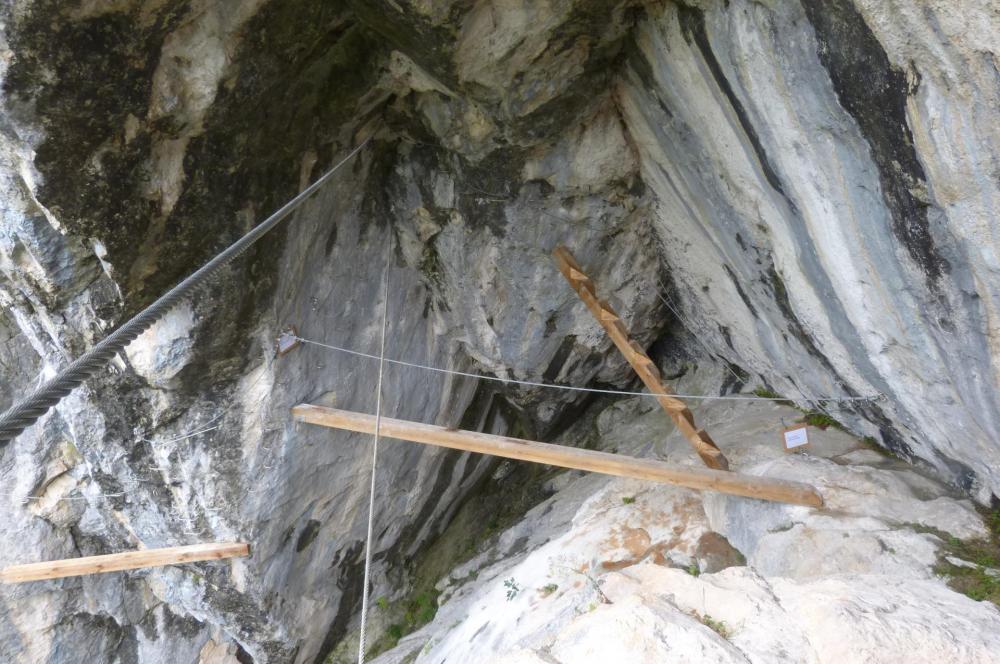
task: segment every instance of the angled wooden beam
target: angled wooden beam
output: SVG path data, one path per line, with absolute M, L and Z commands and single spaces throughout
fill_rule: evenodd
M 249 556 L 249 544 L 238 543 L 215 543 L 142 550 L 106 555 L 93 556 L 11 566 L 0 571 L 0 580 L 4 583 L 16 583 L 119 571 L 184 563 Z
M 580 470 L 668 483 L 700 490 L 707 490 L 759 499 L 817 507 L 824 505 L 822 498 L 813 487 L 802 483 L 701 468 L 677 467 L 658 461 L 481 433 L 382 417 L 380 424 L 380 435 L 425 444 Z M 297 421 L 362 433 L 375 433 L 375 416 L 313 405 L 298 405 L 292 411 Z
M 630 338 L 624 324 L 609 303 L 598 298 L 594 284 L 566 247 L 558 246 L 552 254 L 560 271 L 594 316 L 649 390 L 654 394 L 668 395 L 673 392 L 661 381 L 660 374 L 655 364 L 638 344 Z M 722 470 L 728 470 L 728 461 L 705 430 L 696 428 L 692 413 L 682 401 L 671 396 L 658 396 L 657 400 L 705 464 L 711 468 Z

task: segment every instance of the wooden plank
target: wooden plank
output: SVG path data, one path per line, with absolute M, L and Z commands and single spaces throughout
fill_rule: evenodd
M 677 467 L 658 461 L 469 431 L 382 417 L 379 435 L 425 444 L 580 470 L 668 483 L 700 490 L 708 490 L 748 497 L 816 507 L 821 507 L 824 501 L 812 486 L 801 483 L 702 468 Z M 373 434 L 375 429 L 375 416 L 313 405 L 299 405 L 292 410 L 297 421 L 362 433 Z
M 558 246 L 552 254 L 560 271 L 604 329 L 615 345 L 652 393 L 668 395 L 672 392 L 661 380 L 659 372 L 654 363 L 634 340 L 630 339 L 620 318 L 608 302 L 597 297 L 594 284 L 566 247 Z M 705 464 L 711 468 L 722 470 L 728 469 L 728 462 L 723 454 L 705 431 L 697 429 L 693 416 L 683 402 L 671 396 L 664 396 L 656 398 Z
M 214 543 L 141 550 L 129 552 L 10 566 L 0 571 L 0 580 L 4 583 L 16 583 L 135 569 L 201 561 L 248 556 L 250 551 L 247 543 L 232 542 L 234 543 Z

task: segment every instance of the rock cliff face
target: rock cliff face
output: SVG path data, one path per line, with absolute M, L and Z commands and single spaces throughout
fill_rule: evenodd
M 211 540 L 246 539 L 255 549 L 249 560 L 3 588 L 0 651 L 7 662 L 314 662 L 344 650 L 357 626 L 367 507 L 369 440 L 293 425 L 288 408 L 306 400 L 360 410 L 374 409 L 374 364 L 312 344 L 275 359 L 271 340 L 288 323 L 309 339 L 364 352 L 376 350 L 382 306 L 389 307 L 389 355 L 411 362 L 527 380 L 630 387 L 633 375 L 552 267 L 547 253 L 559 242 L 569 245 L 656 360 L 680 373 L 683 362 L 723 366 L 727 377 L 699 385 L 716 393 L 761 384 L 811 409 L 817 396 L 884 395 L 879 401 L 823 404 L 847 428 L 930 470 L 984 506 L 1000 494 L 1000 184 L 996 39 L 1000 12 L 989 0 L 932 3 L 910 0 L 623 2 L 200 0 L 15 0 L 2 8 L 0 128 L 0 406 L 6 406 L 247 230 L 368 136 L 371 143 L 292 219 L 132 345 L 127 354 L 0 453 L 0 564 Z M 417 582 L 419 561 L 468 499 L 504 480 L 489 459 L 388 442 L 378 466 L 374 595 L 397 597 Z M 400 417 L 551 440 L 598 406 L 574 393 L 511 387 L 391 365 L 386 373 L 385 412 Z M 748 559 L 757 545 L 712 522 Z M 389 301 L 379 287 L 388 261 Z
M 958 538 L 982 536 L 982 524 L 967 501 L 956 501 L 939 482 L 861 446 L 853 437 L 835 430 L 810 432 L 810 455 L 787 455 L 774 445 L 774 419 L 795 417 L 789 406 L 717 402 L 695 413 L 723 441 L 732 464 L 743 472 L 801 479 L 819 487 L 827 503 L 826 513 L 717 495 L 700 497 L 682 489 L 634 480 L 568 473 L 552 480 L 553 493 L 481 553 L 444 576 L 438 583 L 441 605 L 433 622 L 407 636 L 373 663 L 464 661 L 472 651 L 480 661 L 510 664 L 573 664 L 586 661 L 669 662 L 996 662 L 1000 613 L 990 602 L 978 602 L 945 589 L 932 574 L 943 530 Z M 601 447 L 639 455 L 651 453 L 681 462 L 689 453 L 656 404 L 634 400 L 595 409 L 560 438 L 566 445 L 585 437 Z M 706 377 L 697 371 L 682 378 L 681 388 L 704 387 Z

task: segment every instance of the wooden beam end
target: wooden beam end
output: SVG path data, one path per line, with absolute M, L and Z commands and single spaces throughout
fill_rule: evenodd
M 243 542 L 222 542 L 163 548 L 145 549 L 120 553 L 50 561 L 11 566 L 0 571 L 0 580 L 4 583 L 17 583 L 112 572 L 230 558 L 250 556 L 250 545 Z
M 722 453 L 717 449 L 715 450 L 698 450 L 698 454 L 706 466 L 715 470 L 728 471 L 730 469 L 728 461 Z
M 309 415 L 315 411 L 316 406 L 309 404 L 300 404 L 292 407 L 292 415 L 294 420 L 305 422 L 309 421 Z
M 564 245 L 557 245 L 551 254 L 557 259 L 555 260 L 564 262 L 570 266 L 579 269 L 580 265 L 576 262 L 575 258 L 568 248 Z

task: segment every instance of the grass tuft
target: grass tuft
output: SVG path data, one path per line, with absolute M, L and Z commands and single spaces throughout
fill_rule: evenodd
M 550 583 L 538 589 L 539 594 L 543 597 L 547 597 L 553 594 L 558 589 L 558 585 L 554 583 Z
M 1000 506 L 982 513 L 991 535 L 986 539 L 974 540 L 960 540 L 936 529 L 918 525 L 911 526 L 915 531 L 933 534 L 943 542 L 934 572 L 947 580 L 949 587 L 977 601 L 989 601 L 1000 607 L 1000 577 L 991 575 L 987 570 L 1000 570 Z M 958 566 L 948 561 L 947 557 L 957 558 L 972 563 L 977 567 Z
M 434 619 L 438 608 L 437 601 L 440 593 L 435 589 L 428 591 L 420 592 L 396 602 L 389 602 L 382 596 L 375 602 L 381 610 L 396 615 L 396 621 L 389 625 L 384 634 L 369 649 L 367 655 L 370 658 L 395 647 L 402 638 L 429 623 Z
M 714 619 L 711 615 L 707 614 L 703 615 L 696 611 L 692 611 L 692 615 L 706 626 L 714 631 L 723 638 L 729 639 L 731 635 L 731 631 L 724 621 Z
M 802 421 L 807 424 L 823 430 L 831 427 L 842 431 L 846 431 L 845 427 L 837 420 L 825 413 L 817 411 L 810 411 L 805 413 Z
M 765 387 L 759 387 L 753 390 L 752 394 L 762 398 L 776 400 L 780 405 L 793 406 L 793 402 L 785 398 L 781 395 Z

